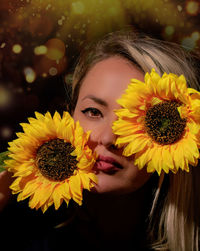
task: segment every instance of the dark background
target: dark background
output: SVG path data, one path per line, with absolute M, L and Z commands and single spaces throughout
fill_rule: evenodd
M 121 29 L 128 26 L 163 40 L 172 41 L 182 45 L 187 50 L 199 53 L 200 47 L 200 0 L 102 0 L 0 0 L 0 151 L 5 151 L 7 147 L 7 142 L 16 138 L 15 132 L 21 131 L 20 122 L 27 122 L 27 117 L 34 116 L 34 110 L 43 113 L 49 111 L 53 114 L 55 110 L 61 112 L 67 109 L 68 97 L 64 85 L 70 88 L 71 80 L 71 74 L 77 59 L 82 48 L 89 42 L 99 38 L 108 32 Z

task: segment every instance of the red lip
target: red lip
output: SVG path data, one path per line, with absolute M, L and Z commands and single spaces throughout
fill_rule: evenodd
M 123 168 L 115 159 L 111 157 L 105 156 L 100 155 L 97 160 L 96 163 L 95 168 L 96 166 L 96 170 L 100 170 L 104 172 L 111 172 L 118 171 L 118 170 Z

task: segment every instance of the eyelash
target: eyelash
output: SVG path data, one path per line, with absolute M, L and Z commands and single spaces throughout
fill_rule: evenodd
M 83 110 L 80 111 L 84 114 L 86 114 L 87 117 L 88 115 L 88 117 L 93 119 L 94 118 L 99 118 L 99 114 L 101 118 L 102 116 L 103 118 L 103 115 L 100 110 L 97 109 L 97 108 L 91 107 L 89 107 Z M 98 115 L 91 116 L 89 113 L 94 113 L 92 114 L 98 113 Z

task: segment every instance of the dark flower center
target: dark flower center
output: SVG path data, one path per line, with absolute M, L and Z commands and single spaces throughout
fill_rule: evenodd
M 76 169 L 77 161 L 75 156 L 71 156 L 70 154 L 74 149 L 74 148 L 70 143 L 66 143 L 64 140 L 60 139 L 53 139 L 47 142 L 46 142 L 38 148 L 36 159 L 37 165 L 42 175 L 51 180 L 57 181 L 61 181 L 64 180 L 72 175 L 75 169 Z
M 186 124 L 186 119 L 182 119 L 177 109 L 181 104 L 175 101 L 166 101 L 149 108 L 146 113 L 145 120 L 145 125 L 147 133 L 150 135 L 153 140 L 162 145 L 175 143 L 177 141 L 182 137 Z

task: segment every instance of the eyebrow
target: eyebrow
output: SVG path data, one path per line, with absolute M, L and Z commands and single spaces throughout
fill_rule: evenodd
M 103 100 L 92 95 L 89 95 L 85 96 L 82 100 L 82 101 L 86 99 L 90 99 L 99 104 L 103 106 L 108 107 L 107 101 L 106 103 L 104 100 Z

